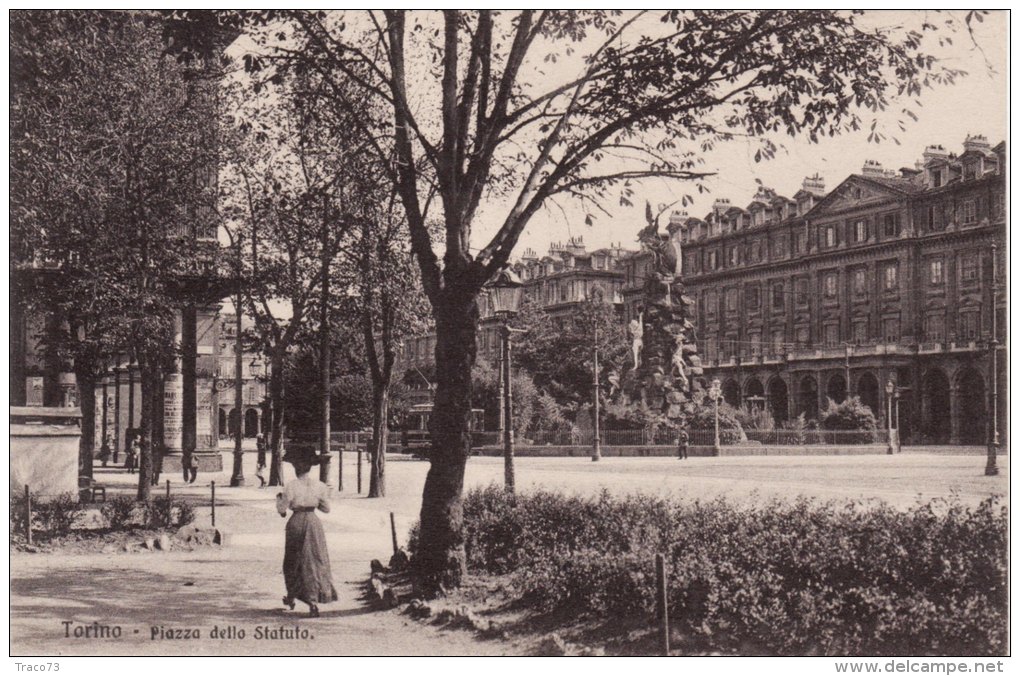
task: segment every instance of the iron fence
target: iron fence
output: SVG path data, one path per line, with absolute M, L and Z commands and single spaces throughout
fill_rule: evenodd
M 852 445 L 888 443 L 888 430 L 864 431 L 797 430 L 744 430 L 742 437 L 731 430 L 720 429 L 720 445 L 753 444 L 780 446 L 817 445 Z M 676 446 L 680 435 L 678 430 L 618 429 L 605 429 L 600 432 L 601 444 L 607 446 Z M 594 434 L 592 430 L 578 431 L 539 431 L 515 435 L 515 444 L 525 446 L 592 446 Z M 688 431 L 690 445 L 713 446 L 715 434 L 713 429 L 697 429 Z M 503 443 L 498 432 L 477 432 L 473 435 L 475 446 L 494 446 Z

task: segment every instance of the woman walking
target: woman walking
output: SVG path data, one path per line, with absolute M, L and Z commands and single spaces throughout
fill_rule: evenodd
M 277 495 L 277 511 L 285 518 L 289 509 L 293 513 L 286 526 L 286 541 L 283 567 L 287 593 L 282 602 L 293 610 L 296 599 L 308 604 L 310 618 L 319 616 L 318 604 L 335 601 L 339 598 L 332 582 L 329 558 L 323 527 L 315 512 L 316 508 L 326 513 L 330 511 L 328 486 L 309 475 L 311 468 L 319 463 L 319 459 L 311 450 L 303 452 L 290 451 L 284 460 L 293 464 L 297 479 L 287 483 L 283 491 Z

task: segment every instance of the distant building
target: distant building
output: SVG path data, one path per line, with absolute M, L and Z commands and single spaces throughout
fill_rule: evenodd
M 801 414 L 814 419 L 828 398 L 841 402 L 848 394 L 859 396 L 886 425 L 888 381 L 896 386 L 901 437 L 912 442 L 983 443 L 986 437 L 991 381 L 989 351 L 993 311 L 997 316 L 997 336 L 1003 353 L 1006 330 L 1005 253 L 1005 142 L 993 147 L 982 136 L 968 137 L 959 156 L 932 145 L 915 165 L 890 172 L 872 161 L 827 193 L 819 176 L 809 177 L 791 199 L 763 187 L 744 208 L 719 199 L 702 219 L 679 213 L 672 216 L 668 232 L 682 251 L 682 268 L 688 292 L 697 302 L 697 333 L 708 380 L 720 378 L 727 402 L 767 405 L 779 422 Z M 648 255 L 639 254 L 627 260 L 624 317 L 628 320 L 638 312 Z M 1005 359 L 999 358 L 999 392 L 1006 390 Z M 998 244 L 997 279 L 992 278 L 992 244 Z M 1006 421 L 1005 395 L 1000 397 L 999 420 Z
M 581 236 L 571 238 L 565 243 L 551 243 L 547 255 L 540 258 L 532 249 L 525 250 L 521 258 L 511 266 L 524 284 L 525 299 L 541 306 L 553 322 L 561 322 L 572 315 L 582 303 L 589 299 L 596 288 L 600 290 L 604 301 L 621 310 L 623 305 L 622 291 L 624 284 L 623 261 L 636 253 L 619 245 L 588 251 Z M 429 333 L 404 340 L 394 371 L 405 374 L 405 380 L 412 389 L 412 398 L 415 403 L 430 401 L 435 348 L 435 333 Z M 478 335 L 478 359 L 494 359 L 498 357 L 500 320 L 493 315 L 486 295 L 482 294 L 478 300 L 480 316 Z

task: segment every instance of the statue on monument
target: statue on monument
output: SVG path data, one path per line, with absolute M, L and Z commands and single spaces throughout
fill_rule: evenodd
M 635 369 L 639 368 L 641 364 L 641 352 L 643 348 L 644 320 L 644 313 L 641 309 L 638 314 L 638 319 L 632 319 L 629 324 L 629 329 L 632 339 L 632 355 Z

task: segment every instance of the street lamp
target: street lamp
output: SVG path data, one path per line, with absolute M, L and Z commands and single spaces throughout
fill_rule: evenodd
M 892 416 L 893 398 L 896 388 L 894 383 L 891 379 L 887 381 L 885 390 L 887 395 L 887 423 L 888 437 L 887 454 L 894 455 L 895 449 L 893 442 L 893 431 Z
M 511 330 L 508 322 L 518 311 L 523 291 L 523 285 L 518 276 L 508 268 L 504 268 L 486 285 L 490 304 L 494 314 L 502 320 L 500 335 L 501 341 L 500 378 L 502 382 L 500 398 L 504 452 L 505 486 L 507 491 L 513 492 L 515 487 L 514 467 L 513 463 L 514 447 L 512 412 L 511 365 Z
M 592 461 L 599 461 L 601 457 L 600 416 L 600 395 L 599 368 L 598 317 L 593 306 L 593 318 L 594 366 L 593 370 L 594 384 L 593 412 L 594 418 Z M 595 288 L 592 294 L 593 303 L 602 303 L 603 295 L 601 288 Z
M 992 385 L 991 392 L 991 407 L 990 428 L 988 432 L 987 454 L 985 476 L 996 476 L 999 472 L 997 466 L 997 453 L 1000 445 L 997 414 L 998 410 L 998 392 L 997 351 L 999 343 L 997 337 L 997 326 L 996 287 L 998 280 L 997 268 L 998 264 L 997 245 L 993 242 L 991 246 L 992 270 L 991 299 L 991 338 L 989 342 L 990 376 Z
M 721 381 L 716 377 L 712 382 L 709 391 L 709 396 L 714 402 L 714 439 L 713 456 L 720 456 L 721 447 L 719 429 L 719 401 L 721 397 Z

